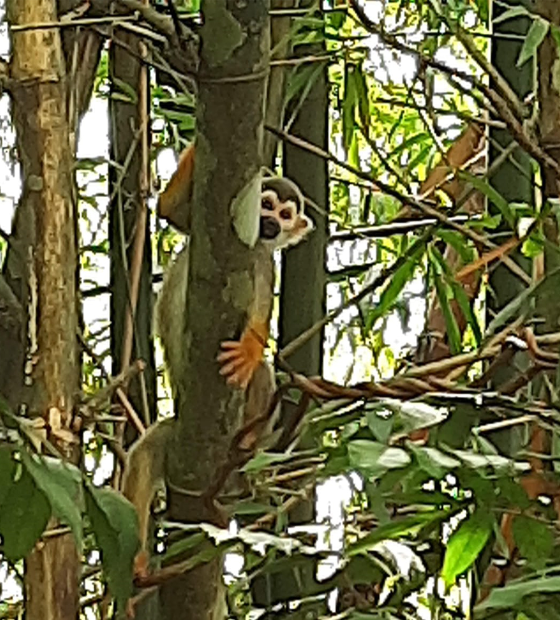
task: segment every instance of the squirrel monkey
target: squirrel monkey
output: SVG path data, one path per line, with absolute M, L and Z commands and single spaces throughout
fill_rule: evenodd
M 312 221 L 304 214 L 304 200 L 299 188 L 286 178 L 270 177 L 262 181 L 259 239 L 254 251 L 258 252 L 254 276 L 255 296 L 248 310 L 247 321 L 239 341 L 224 341 L 216 357 L 221 366 L 220 371 L 229 384 L 245 389 L 244 425 L 268 410 L 275 388 L 273 370 L 263 357 L 268 337 L 273 301 L 274 266 L 272 257 L 274 250 L 298 243 L 313 229 Z M 147 575 L 149 554 L 146 548 L 151 503 L 157 488 L 163 485 L 165 478 L 165 458 L 168 443 L 174 431 L 172 418 L 153 425 L 136 443 L 129 452 L 123 480 L 123 493 L 133 504 L 138 512 L 141 549 L 135 561 L 135 572 L 137 576 Z M 188 261 L 188 237 L 187 242 L 166 276 L 157 306 L 157 327 L 163 346 L 172 389 L 175 394 L 184 369 L 182 347 L 176 336 L 182 331 L 187 287 Z M 194 167 L 194 147 L 190 146 L 183 152 L 176 170 L 158 201 L 158 214 L 188 236 L 190 223 L 190 205 L 192 197 L 192 178 Z

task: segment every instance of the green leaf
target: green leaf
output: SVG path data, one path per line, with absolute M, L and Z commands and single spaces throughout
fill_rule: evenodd
M 139 547 L 138 530 L 138 518 L 135 508 L 120 494 L 110 489 L 99 489 L 87 484 L 85 488 L 85 492 L 87 512 L 97 541 L 101 551 L 101 560 L 110 591 L 115 598 L 119 609 L 123 610 L 132 593 L 133 561 Z
M 377 527 L 370 533 L 356 542 L 349 545 L 347 551 L 349 557 L 368 551 L 380 542 L 389 539 L 397 539 L 417 534 L 424 526 L 449 517 L 449 512 L 441 510 L 431 510 L 400 519 L 396 519 L 386 524 Z
M 14 482 L 14 478 L 16 471 L 16 463 L 13 458 L 13 454 L 11 450 L 5 446 L 0 447 L 0 511 L 5 499 L 8 499 L 10 490 Z
M 518 68 L 531 58 L 536 55 L 538 49 L 544 40 L 550 28 L 550 23 L 542 18 L 537 16 L 533 21 L 525 39 L 516 64 Z
M 499 588 L 493 588 L 487 599 L 475 607 L 476 612 L 491 608 L 512 608 L 519 604 L 525 596 L 548 592 L 557 593 L 560 589 L 560 577 L 543 577 L 541 578 L 518 582 L 511 582 Z
M 358 100 L 358 95 L 355 78 L 356 66 L 351 63 L 345 63 L 344 97 L 342 103 L 342 126 L 343 144 L 346 151 L 349 150 L 353 140 L 355 131 L 355 112 Z
M 457 577 L 467 570 L 474 562 L 488 541 L 494 525 L 494 518 L 485 510 L 477 509 L 474 513 L 460 524 L 458 528 L 451 536 L 447 544 L 441 576 L 447 586 L 453 585 Z
M 514 461 L 500 455 L 482 454 L 464 450 L 454 450 L 448 449 L 448 452 L 454 455 L 462 461 L 466 465 L 474 469 L 483 469 L 489 467 L 496 469 L 504 469 L 512 467 L 514 465 Z M 516 463 L 516 466 L 520 466 L 520 463 Z
M 389 438 L 393 428 L 394 418 L 393 416 L 381 416 L 377 411 L 368 411 L 366 414 L 366 420 L 369 428 L 376 440 L 382 443 L 386 443 Z
M 455 459 L 435 448 L 418 446 L 411 442 L 406 445 L 415 456 L 421 468 L 428 473 L 438 479 L 442 478 L 448 471 L 461 465 L 460 461 Z
M 44 493 L 40 490 L 27 470 L 23 469 L 20 478 L 9 488 L 9 494 L 0 511 L 0 534 L 2 541 L 1 550 L 8 561 L 14 562 L 27 556 L 45 529 L 51 514 L 50 505 Z
M 450 304 L 450 289 L 443 281 L 438 272 L 434 271 L 433 280 L 435 287 L 438 300 L 445 320 L 446 330 L 450 348 L 452 354 L 457 354 L 461 349 L 461 334 Z M 428 254 L 430 257 L 432 255 L 434 248 Z
M 513 230 L 515 230 L 515 218 L 507 200 L 496 190 L 491 186 L 487 180 L 483 179 L 464 171 L 458 171 L 459 178 L 466 180 L 476 189 L 482 193 L 497 207 L 504 219 Z
M 370 111 L 368 87 L 363 67 L 360 63 L 356 68 L 354 72 L 355 88 L 356 92 L 359 117 L 364 131 L 366 131 L 370 123 Z
M 411 461 L 410 456 L 403 450 L 399 448 L 389 447 L 383 444 L 374 441 L 358 439 L 348 443 L 348 453 L 351 466 L 367 472 L 371 474 L 380 474 L 388 470 L 400 468 L 407 466 Z
M 424 252 L 424 248 L 418 247 L 413 253 L 404 260 L 402 265 L 395 271 L 388 284 L 382 292 L 377 306 L 368 314 L 365 327 L 367 331 L 371 330 L 378 319 L 391 309 L 397 300 L 406 284 L 411 279 L 418 264 Z
M 41 458 L 35 455 L 30 455 L 26 452 L 22 452 L 21 456 L 23 464 L 34 480 L 36 485 L 48 499 L 54 515 L 62 522 L 71 527 L 79 554 L 81 552 L 83 537 L 81 508 L 84 504 L 81 495 L 81 474 L 77 468 L 58 459 L 46 457 Z
M 479 346 L 482 341 L 482 335 L 478 321 L 473 311 L 471 304 L 463 287 L 458 281 L 452 281 L 450 284 L 454 293 L 454 297 L 467 320 L 467 324 L 471 327 L 477 346 Z
M 531 235 L 524 241 L 522 246 L 521 251 L 523 255 L 529 258 L 535 258 L 543 253 L 545 244 L 545 240 L 540 232 L 536 232 Z
M 170 562 L 181 556 L 184 556 L 185 552 L 190 551 L 197 547 L 208 544 L 208 539 L 205 533 L 201 532 L 197 532 L 183 537 L 170 543 L 166 550 L 165 555 L 166 561 Z
M 399 429 L 407 434 L 415 430 L 428 427 L 433 426 L 442 422 L 448 417 L 448 412 L 445 408 L 432 406 L 427 403 L 413 401 L 403 402 L 390 399 L 385 399 L 382 404 L 393 411 L 398 417 Z
M 474 260 L 474 253 L 472 247 L 465 243 L 465 237 L 456 231 L 441 229 L 436 231 L 436 235 L 443 240 L 446 244 L 451 246 L 459 255 L 464 263 L 467 264 Z M 452 273 L 448 267 L 445 273 Z
M 509 9 L 505 11 L 500 15 L 492 20 L 494 24 L 498 24 L 517 17 L 522 16 L 527 16 L 530 14 L 525 7 L 520 6 L 514 7 Z
M 560 27 L 559 29 L 557 25 L 551 24 L 551 33 L 556 44 L 559 49 L 560 49 Z
M 320 62 L 318 67 L 314 62 L 309 65 L 304 65 L 298 68 L 291 73 L 289 78 L 285 96 L 285 105 L 290 102 L 292 98 L 301 93 L 305 94 L 312 85 L 316 82 L 317 78 L 323 70 Z
M 242 501 L 234 504 L 234 515 L 260 515 L 269 513 L 274 508 L 270 505 L 262 502 L 246 501 Z
M 515 515 L 513 522 L 513 529 L 514 539 L 522 557 L 527 558 L 532 565 L 538 568 L 543 568 L 553 549 L 554 543 L 554 537 L 549 527 L 544 523 L 523 515 Z
M 256 473 L 269 466 L 276 463 L 280 463 L 290 459 L 292 457 L 288 454 L 265 452 L 260 451 L 252 459 L 245 464 L 241 471 L 248 473 Z

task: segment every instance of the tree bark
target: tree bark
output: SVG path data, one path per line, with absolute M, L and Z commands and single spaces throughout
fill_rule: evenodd
M 178 392 L 178 429 L 169 457 L 171 490 L 169 499 L 170 519 L 190 522 L 217 521 L 217 516 L 196 494 L 204 491 L 227 459 L 231 439 L 241 423 L 242 391 L 230 389 L 218 372 L 216 357 L 222 341 L 239 335 L 254 289 L 253 277 L 255 253 L 250 247 L 257 239 L 260 195 L 264 101 L 269 55 L 269 3 L 264 0 L 242 3 L 233 0 L 207 1 L 202 3 L 203 23 L 197 125 L 196 160 L 192 214 L 189 272 L 184 327 L 176 336 L 182 340 L 185 354 L 185 370 Z M 220 556 L 162 587 L 164 617 L 171 619 L 213 620 L 226 616 L 222 577 L 222 560 Z M 175 487 L 190 491 L 195 495 L 174 492 Z
M 29 281 L 24 271 L 20 275 L 23 287 L 29 282 L 30 310 L 29 316 L 30 352 L 34 357 L 32 398 L 29 403 L 31 414 L 44 416 L 51 434 L 50 438 L 69 459 L 76 461 L 76 443 L 62 441 L 56 430 L 72 430 L 72 413 L 79 386 L 79 371 L 77 351 L 76 246 L 74 207 L 72 199 L 72 164 L 71 133 L 68 124 L 65 71 L 59 30 L 12 31 L 12 60 L 11 67 L 14 120 L 24 183 L 19 216 L 24 215 L 31 220 L 26 224 L 30 233 L 23 248 L 30 268 Z M 71 535 L 67 534 L 43 540 L 26 560 L 26 617 L 30 619 L 55 620 L 71 619 L 78 617 L 80 563 Z M 54 0 L 13 0 L 7 5 L 10 25 L 57 20 L 57 8 Z
M 134 360 L 140 358 L 146 362 L 145 370 L 128 385 L 130 401 L 147 424 L 155 420 L 156 394 L 156 383 L 153 351 L 152 318 L 152 268 L 149 212 L 146 204 L 149 188 L 147 146 L 149 108 L 149 90 L 146 67 L 127 50 L 135 50 L 139 57 L 142 53 L 141 43 L 136 35 L 120 32 L 119 40 L 124 46 L 113 44 L 110 53 L 110 71 L 113 92 L 123 92 L 119 84 L 126 84 L 138 99 L 129 101 L 113 98 L 110 102 L 110 146 L 111 160 L 119 165 L 110 167 L 110 189 L 114 199 L 110 206 L 109 225 L 111 268 L 111 344 L 114 374 L 121 372 Z

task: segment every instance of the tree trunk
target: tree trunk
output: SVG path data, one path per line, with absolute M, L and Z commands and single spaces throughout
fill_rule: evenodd
M 117 30 L 118 41 L 125 47 L 113 42 L 110 53 L 110 72 L 113 92 L 124 93 L 121 84 L 126 84 L 137 99 L 129 102 L 116 97 L 110 100 L 110 145 L 111 161 L 118 163 L 110 168 L 110 195 L 115 196 L 110 208 L 109 226 L 111 265 L 111 347 L 113 363 L 113 375 L 123 371 L 136 359 L 141 358 L 146 362 L 146 369 L 128 385 L 130 401 L 146 424 L 155 421 L 156 385 L 153 351 L 152 322 L 152 270 L 149 213 L 146 205 L 149 189 L 147 142 L 149 110 L 147 70 L 128 50 L 135 50 L 141 57 L 142 45 L 137 36 Z
M 29 236 L 24 251 L 30 250 L 29 294 L 31 299 L 29 320 L 30 348 L 34 359 L 32 399 L 29 404 L 32 414 L 43 416 L 51 433 L 50 438 L 66 457 L 77 462 L 76 444 L 62 442 L 57 430 L 72 430 L 72 415 L 79 384 L 79 371 L 76 342 L 77 327 L 75 210 L 72 201 L 72 152 L 67 112 L 65 71 L 59 31 L 55 30 L 30 30 L 12 33 L 12 47 L 13 109 L 24 184 L 21 202 L 22 212 L 30 219 L 29 228 L 34 234 Z M 71 534 L 43 539 L 26 561 L 26 617 L 31 620 L 68 620 L 78 617 L 80 564 Z M 13 0 L 7 5 L 10 25 L 54 21 L 58 18 L 55 0 Z
M 328 226 L 327 216 L 308 208 L 307 212 L 314 220 L 315 230 L 304 242 L 284 253 L 282 259 L 279 337 L 279 350 L 325 315 L 325 261 Z M 304 101 L 298 106 L 296 116 L 290 132 L 328 152 L 328 81 L 326 63 L 317 76 Z M 286 145 L 284 149 L 284 175 L 296 183 L 304 194 L 323 209 L 328 210 L 329 197 L 328 164 L 325 160 L 293 145 Z M 313 567 L 308 567 L 305 571 L 289 569 L 254 579 L 253 598 L 258 605 L 269 607 L 279 601 L 285 602 L 297 597 L 303 586 L 301 582 L 314 583 Z M 321 374 L 323 362 L 323 331 L 321 331 L 286 360 L 294 370 L 312 376 Z M 290 523 L 299 524 L 312 521 L 314 513 L 314 496 L 306 501 L 300 502 L 289 514 Z M 293 431 L 298 422 L 299 407 L 285 401 L 282 408 L 282 426 Z M 300 45 L 295 50 L 295 56 L 320 55 L 324 53 L 324 45 Z M 285 450 L 283 436 L 274 450 Z M 309 8 L 315 3 L 307 0 L 300 5 Z M 293 432 L 285 432 L 286 440 L 293 438 Z
M 533 84 L 533 74 L 531 62 L 527 62 L 520 69 L 515 64 L 531 21 L 524 17 L 519 17 L 495 24 L 495 32 L 508 35 L 517 35 L 518 39 L 497 37 L 492 42 L 492 63 L 509 84 L 521 101 L 531 92 Z M 508 201 L 533 203 L 533 176 L 530 157 L 519 147 L 500 167 L 490 179 L 491 185 Z M 490 274 L 489 285 L 488 307 L 493 312 L 498 312 L 523 291 L 526 285 L 501 262 Z M 493 585 L 502 582 L 501 569 L 492 563 L 491 556 L 496 539 L 492 538 L 477 563 L 480 579 L 488 584 Z M 522 444 L 524 431 L 515 428 L 491 433 L 487 437 L 506 454 L 515 454 Z M 489 166 L 510 145 L 512 138 L 507 130 L 492 128 L 490 132 Z M 502 385 L 513 376 L 514 366 L 510 364 L 505 364 L 493 374 L 492 382 L 494 386 Z M 493 7 L 493 17 L 497 18 L 505 11 L 516 6 L 528 4 L 522 0 L 510 0 Z M 517 251 L 510 255 L 525 271 L 530 272 L 530 262 Z M 506 223 L 502 221 L 500 229 L 512 235 L 516 232 L 509 229 Z M 494 216 L 497 212 L 496 207 L 489 205 L 488 211 Z M 481 594 L 480 589 L 476 596 Z
M 188 282 L 184 328 L 176 336 L 184 342 L 185 367 L 178 393 L 178 428 L 169 457 L 171 490 L 169 500 L 170 519 L 189 522 L 216 521 L 217 517 L 196 494 L 202 492 L 216 476 L 217 469 L 227 461 L 231 439 L 241 423 L 242 392 L 230 389 L 219 375 L 216 357 L 222 341 L 238 335 L 253 292 L 254 251 L 248 246 L 257 239 L 264 104 L 269 54 L 269 2 L 258 0 L 248 3 L 227 0 L 223 2 L 202 2 L 203 23 L 197 126 L 196 157 Z M 222 575 L 222 558 L 218 557 L 165 585 L 161 592 L 165 617 L 169 619 L 211 620 L 226 617 Z M 175 487 L 195 492 L 194 496 L 174 492 Z

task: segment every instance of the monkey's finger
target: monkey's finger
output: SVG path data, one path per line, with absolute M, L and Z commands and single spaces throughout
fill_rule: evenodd
M 221 367 L 220 374 L 228 377 L 236 374 L 241 372 L 246 365 L 245 359 L 233 358 Z
M 221 349 L 228 350 L 234 349 L 238 349 L 242 346 L 240 341 L 222 341 L 220 345 Z
M 234 359 L 239 359 L 243 360 L 244 358 L 240 354 L 238 350 L 227 350 L 229 351 L 224 351 L 220 353 L 216 356 L 217 361 L 221 363 L 227 362 Z
M 251 369 L 246 367 L 241 366 L 234 369 L 230 369 L 231 363 L 227 367 L 225 367 L 220 370 L 220 374 L 226 377 L 226 381 L 228 385 L 237 387 L 246 388 L 252 375 Z

